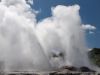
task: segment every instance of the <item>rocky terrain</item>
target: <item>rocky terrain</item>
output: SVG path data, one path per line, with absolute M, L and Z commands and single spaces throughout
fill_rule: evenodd
M 27 72 L 17 72 L 5 73 L 1 73 L 0 75 L 100 75 L 100 74 L 99 74 L 93 70 L 89 69 L 89 68 L 84 66 L 79 68 L 77 68 L 73 66 L 65 66 L 56 71 L 52 72 L 45 73 L 47 72 L 41 73 Z

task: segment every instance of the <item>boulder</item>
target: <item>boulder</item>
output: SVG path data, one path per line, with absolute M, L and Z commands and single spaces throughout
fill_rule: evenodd
M 73 66 L 65 66 L 61 68 L 64 69 L 71 71 L 77 71 L 77 68 Z
M 84 67 L 80 67 L 80 71 L 83 72 L 95 72 L 95 71 L 88 68 L 88 67 L 82 66 Z

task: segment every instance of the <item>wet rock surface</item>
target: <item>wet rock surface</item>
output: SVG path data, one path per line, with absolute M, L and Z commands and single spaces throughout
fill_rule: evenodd
M 87 67 L 83 66 L 84 67 L 77 68 L 73 66 L 66 66 L 62 67 L 59 71 L 48 74 L 51 75 L 100 75 L 95 72 L 97 71 L 92 70 Z
M 79 70 L 82 72 L 97 72 L 93 70 L 92 70 L 87 67 L 83 66 L 84 67 L 80 67 Z
M 56 71 L 52 72 L 45 73 L 47 72 L 42 73 L 38 73 L 30 72 L 32 73 L 28 72 L 18 72 L 8 73 L 2 74 L 4 73 L 0 74 L 1 75 L 100 75 L 100 74 L 93 70 L 89 69 L 89 68 L 84 66 L 79 68 L 77 68 L 73 66 L 65 66 Z
M 97 72 L 87 67 L 83 66 L 79 68 L 72 66 L 65 66 L 60 69 L 61 70 L 68 70 L 70 72 Z

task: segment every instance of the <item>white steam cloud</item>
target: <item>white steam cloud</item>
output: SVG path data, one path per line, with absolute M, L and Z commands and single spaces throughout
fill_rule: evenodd
M 90 67 L 90 66 L 87 55 L 87 48 L 85 47 L 84 36 L 84 32 L 81 26 L 81 20 L 79 14 L 79 9 L 80 9 L 79 5 L 67 6 L 59 5 L 55 7 L 52 8 L 52 16 L 43 20 L 43 21 L 36 23 L 36 11 L 32 10 L 29 4 L 33 4 L 33 1 L 31 0 L 1 0 L 0 5 L 0 63 L 2 63 L 3 69 L 3 70 L 8 71 L 48 71 L 53 70 L 66 65 L 70 65 L 78 67 L 82 66 L 86 66 Z
M 44 48 L 46 54 L 49 55 L 49 54 L 52 55 L 52 53 L 59 56 L 57 57 L 59 58 L 53 58 L 49 56 L 49 58 L 52 60 L 50 61 L 54 66 L 58 66 L 60 67 L 67 64 L 68 65 L 75 65 L 77 67 L 84 65 L 85 66 L 89 66 L 88 58 L 86 54 L 87 50 L 85 46 L 84 40 L 84 36 L 83 29 L 81 27 L 81 20 L 79 14 L 79 9 L 80 9 L 79 5 L 67 6 L 59 5 L 57 6 L 52 8 L 52 17 L 47 18 L 40 22 L 38 24 L 36 28 L 37 35 L 41 43 Z M 63 55 L 63 57 L 60 57 L 59 54 L 62 53 Z
M 36 19 L 35 16 L 37 15 L 33 14 L 36 12 L 31 12 L 31 7 L 27 3 L 25 0 L 2 0 L 0 3 L 0 62 L 3 62 L 3 70 L 6 71 L 38 71 L 51 69 L 51 67 L 48 60 L 43 51 L 42 47 L 41 47 L 39 42 L 36 37 L 35 32 Z

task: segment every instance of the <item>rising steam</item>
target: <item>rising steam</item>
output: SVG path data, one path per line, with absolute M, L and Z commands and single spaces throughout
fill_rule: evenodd
M 52 70 L 57 69 L 63 66 L 68 65 L 79 67 L 82 66 L 86 66 L 90 67 L 90 66 L 87 55 L 87 50 L 85 46 L 84 37 L 84 32 L 82 28 L 81 27 L 81 20 L 79 14 L 79 9 L 80 9 L 79 5 L 67 6 L 59 5 L 55 7 L 52 8 L 52 16 L 43 20 L 43 21 L 36 23 L 36 11 L 31 9 L 30 4 L 34 4 L 32 0 L 1 0 L 0 5 L 0 64 L 2 64 L 1 69 L 5 71 L 48 71 Z

